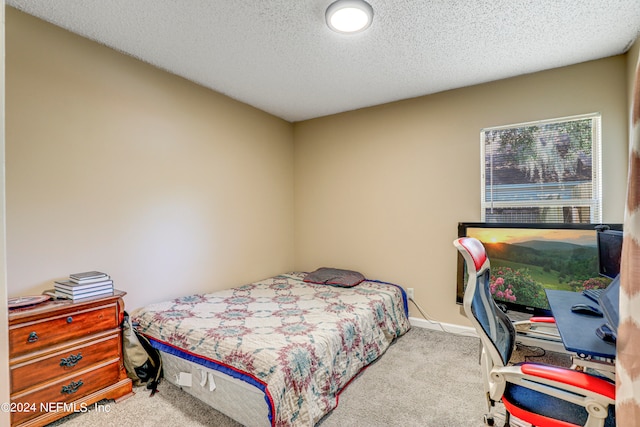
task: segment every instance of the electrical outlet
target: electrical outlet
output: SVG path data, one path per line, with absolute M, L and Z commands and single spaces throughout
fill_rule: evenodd
M 414 288 L 407 288 L 406 290 L 407 296 L 409 299 L 413 299 L 414 297 Z

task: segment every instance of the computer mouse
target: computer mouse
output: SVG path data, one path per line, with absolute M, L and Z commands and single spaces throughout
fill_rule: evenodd
M 606 342 L 613 343 L 615 343 L 617 339 L 617 336 L 615 332 L 610 328 L 608 324 L 604 324 L 597 328 L 596 330 L 596 334 L 598 337 Z
M 600 309 L 594 306 L 586 304 L 580 303 L 581 304 L 576 304 L 571 307 L 571 311 L 575 313 L 583 314 L 593 316 L 601 317 L 604 315 L 603 314 Z

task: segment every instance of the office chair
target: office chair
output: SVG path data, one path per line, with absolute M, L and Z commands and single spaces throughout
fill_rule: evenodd
M 535 426 L 548 427 L 615 427 L 615 384 L 596 376 L 570 369 L 528 362 L 512 366 L 507 366 L 515 346 L 516 332 L 510 320 L 497 306 L 490 292 L 490 261 L 481 242 L 474 238 L 464 237 L 454 241 L 454 246 L 461 252 L 467 267 L 468 279 L 463 300 L 464 311 L 478 333 L 482 344 L 481 365 L 488 411 L 484 419 L 486 425 L 493 425 L 495 403 L 501 400 L 506 409 L 505 426 L 510 426 L 510 415 Z

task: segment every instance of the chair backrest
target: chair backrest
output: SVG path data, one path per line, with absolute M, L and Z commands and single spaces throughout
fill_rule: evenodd
M 466 315 L 470 320 L 479 334 L 485 349 L 495 365 L 505 366 L 508 362 L 514 349 L 516 333 L 511 321 L 503 311 L 496 304 L 491 294 L 490 283 L 491 276 L 490 269 L 490 262 L 482 243 L 475 238 L 463 237 L 454 241 L 454 245 L 462 255 L 467 266 L 468 279 L 464 293 L 463 304 Z

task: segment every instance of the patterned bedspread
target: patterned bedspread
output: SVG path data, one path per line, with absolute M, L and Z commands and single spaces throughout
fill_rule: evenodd
M 261 389 L 270 408 L 270 421 L 273 426 L 313 425 L 337 405 L 339 392 L 365 367 L 382 355 L 394 339 L 409 330 L 404 292 L 396 285 L 366 280 L 353 288 L 345 288 L 305 283 L 303 279 L 306 273 L 289 273 L 216 293 L 189 296 L 148 306 L 132 313 L 133 320 L 139 323 L 139 330 L 150 338 L 156 347 L 242 379 Z

